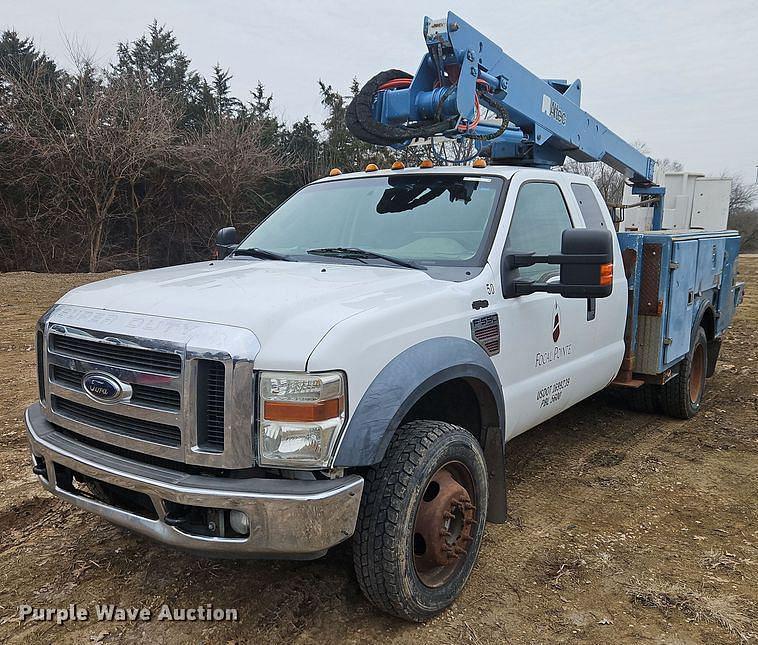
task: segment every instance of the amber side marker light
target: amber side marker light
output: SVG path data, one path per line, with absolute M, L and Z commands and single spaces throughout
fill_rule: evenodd
M 343 398 L 335 398 L 323 401 L 304 403 L 299 403 L 276 401 L 264 401 L 264 418 L 267 420 L 283 422 L 315 422 L 329 420 L 337 417 L 342 413 Z
M 483 168 L 487 167 L 487 163 L 485 159 L 479 158 L 478 158 L 472 162 L 472 167 L 477 168 Z
M 395 161 L 391 166 L 392 171 L 393 170 L 401 170 L 405 168 L 405 164 L 401 161 Z
M 600 280 L 599 282 L 600 286 L 608 286 L 612 285 L 613 281 L 613 265 L 614 264 L 610 263 L 600 265 Z
M 368 163 L 365 168 L 365 172 L 374 172 L 378 170 L 378 166 L 377 165 L 373 163 Z
M 329 175 L 330 177 L 337 176 L 342 174 L 342 171 L 338 168 L 332 168 L 329 173 Z

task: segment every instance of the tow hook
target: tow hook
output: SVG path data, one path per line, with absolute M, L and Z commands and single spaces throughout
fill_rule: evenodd
M 186 515 L 182 515 L 170 513 L 167 513 L 164 518 L 164 522 L 170 526 L 174 527 L 179 526 L 188 522 L 190 518 Z

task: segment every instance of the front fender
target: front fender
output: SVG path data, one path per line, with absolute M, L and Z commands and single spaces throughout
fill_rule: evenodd
M 481 347 L 472 341 L 455 337 L 440 337 L 423 341 L 405 350 L 384 367 L 365 392 L 347 426 L 335 459 L 335 467 L 365 466 L 381 462 L 392 437 L 407 413 L 425 394 L 441 383 L 457 378 L 477 379 L 488 387 L 497 405 L 497 423 L 500 433 L 499 444 L 504 447 L 504 403 L 502 386 L 496 370 L 491 360 Z

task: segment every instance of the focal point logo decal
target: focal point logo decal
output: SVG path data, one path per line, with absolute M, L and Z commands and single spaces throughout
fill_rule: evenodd
M 535 356 L 534 368 L 541 368 L 549 366 L 553 362 L 569 359 L 574 354 L 574 347 L 573 343 L 558 344 L 561 334 L 561 320 L 560 309 L 557 301 L 554 301 L 552 312 L 552 318 L 548 319 L 552 322 L 552 346 L 546 346 L 543 351 L 538 351 Z

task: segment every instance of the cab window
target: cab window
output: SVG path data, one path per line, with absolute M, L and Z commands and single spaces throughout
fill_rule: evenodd
M 571 186 L 580 208 L 586 227 L 590 229 L 606 229 L 607 227 L 601 208 L 590 186 L 585 184 L 572 183 Z
M 510 252 L 533 252 L 538 255 L 555 254 L 561 252 L 561 240 L 563 231 L 573 226 L 561 191 L 557 184 L 546 182 L 529 182 L 521 186 L 517 197 L 505 248 Z M 518 271 L 521 278 L 539 281 L 543 281 L 559 273 L 558 265 L 536 264 L 529 267 L 523 267 Z

